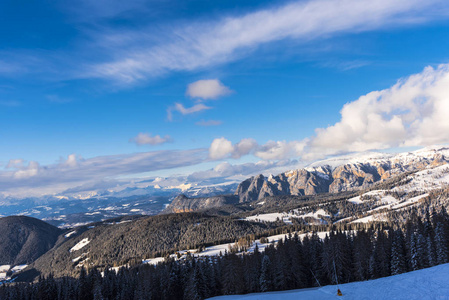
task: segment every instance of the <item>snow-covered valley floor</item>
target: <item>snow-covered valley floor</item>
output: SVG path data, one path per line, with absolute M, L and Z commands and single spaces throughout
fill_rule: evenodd
M 242 295 L 222 296 L 210 298 L 216 300 L 235 300 L 239 299 L 248 300 L 260 300 L 277 299 L 288 300 L 299 299 L 303 300 L 328 299 L 342 299 L 361 300 L 380 299 L 397 300 L 405 299 L 409 300 L 418 299 L 422 300 L 429 299 L 449 299 L 449 264 L 444 264 L 430 268 L 373 280 L 343 284 L 339 286 L 343 296 L 337 296 L 337 286 L 326 286 L 319 288 L 312 288 L 308 289 L 261 293 Z

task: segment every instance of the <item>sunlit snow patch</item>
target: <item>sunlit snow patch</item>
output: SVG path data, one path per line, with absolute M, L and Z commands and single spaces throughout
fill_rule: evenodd
M 71 252 L 79 250 L 86 246 L 90 242 L 88 238 L 85 238 L 79 242 L 73 247 L 68 251 Z

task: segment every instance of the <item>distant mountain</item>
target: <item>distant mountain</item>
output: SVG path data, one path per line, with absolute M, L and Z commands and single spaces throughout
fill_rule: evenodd
M 65 228 L 96 222 L 126 215 L 154 215 L 159 213 L 178 195 L 182 193 L 189 197 L 209 197 L 224 194 L 232 194 L 239 183 L 230 183 L 201 186 L 195 185 L 186 185 L 162 187 L 127 188 L 116 192 L 112 191 L 93 191 L 86 193 L 77 193 L 73 190 L 69 190 L 64 194 L 53 196 L 32 197 L 23 199 L 17 199 L 10 197 L 0 199 L 0 217 L 10 215 L 24 215 L 40 219 L 58 227 Z
M 10 216 L 8 217 L 0 218 L 0 265 L 12 265 L 29 264 L 35 260 L 54 246 L 58 239 L 58 236 L 63 232 L 60 229 L 40 220 L 34 218 L 23 216 Z
M 254 176 L 240 183 L 235 193 L 241 203 L 260 200 L 268 196 L 287 195 L 314 195 L 320 193 L 336 193 L 370 187 L 375 182 L 383 181 L 406 172 L 419 170 L 429 167 L 433 167 L 449 163 L 449 148 L 443 147 L 433 147 L 411 152 L 396 154 L 383 154 L 375 153 L 358 157 L 340 157 L 315 163 L 303 169 L 289 171 L 276 176 L 270 175 L 267 179 L 262 175 Z
M 223 206 L 229 204 L 235 204 L 239 202 L 239 198 L 234 195 L 223 195 L 210 197 L 198 198 L 190 198 L 183 194 L 179 194 L 164 211 L 164 213 L 174 213 L 187 212 L 198 211 L 218 207 Z
M 341 156 L 314 163 L 303 169 L 293 170 L 276 175 L 265 176 L 261 174 L 242 181 L 235 190 L 234 195 L 192 198 L 182 194 L 175 198 L 164 212 L 176 212 L 196 211 L 214 208 L 235 202 L 244 203 L 261 200 L 267 197 L 284 196 L 303 196 L 327 193 L 332 194 L 369 188 L 375 183 L 383 182 L 402 174 L 442 165 L 449 163 L 449 147 L 430 147 L 416 151 L 397 154 L 379 153 L 366 153 L 353 156 Z

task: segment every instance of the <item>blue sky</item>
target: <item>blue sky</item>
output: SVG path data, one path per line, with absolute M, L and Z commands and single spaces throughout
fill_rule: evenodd
M 449 95 L 445 88 L 449 75 L 449 5 L 444 1 L 358 1 L 354 0 L 284 1 L 184 1 L 157 0 L 115 1 L 62 0 L 58 1 L 1 1 L 0 6 L 0 166 L 1 190 L 5 196 L 20 188 L 25 193 L 58 193 L 69 187 L 126 177 L 183 174 L 207 170 L 218 173 L 212 176 L 246 175 L 256 172 L 264 172 L 275 166 L 281 169 L 334 155 L 365 151 L 417 147 L 449 142 L 446 120 L 441 114 L 448 110 Z M 228 166 L 223 174 L 217 166 Z

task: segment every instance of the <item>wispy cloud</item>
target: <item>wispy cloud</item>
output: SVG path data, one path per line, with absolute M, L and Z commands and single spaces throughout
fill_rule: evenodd
M 174 106 L 170 106 L 167 110 L 167 119 L 170 121 L 174 120 L 173 119 L 173 112 L 178 112 L 183 115 L 187 115 L 199 112 L 204 110 L 208 110 L 212 108 L 201 103 L 193 105 L 192 107 L 185 107 L 183 104 L 179 103 L 175 103 Z
M 22 193 L 21 188 L 25 188 L 28 195 L 60 192 L 68 188 L 91 182 L 96 182 L 121 176 L 150 172 L 194 165 L 201 163 L 207 160 L 207 149 L 192 149 L 194 150 L 176 151 L 159 151 L 130 154 L 103 156 L 86 159 L 82 159 L 74 154 L 69 155 L 67 159 L 56 164 L 50 165 L 41 165 L 35 161 L 31 161 L 26 165 L 24 161 L 19 159 L 10 161 L 10 169 L 0 172 L 0 190 L 5 194 L 13 194 Z
M 159 135 L 152 136 L 151 134 L 145 133 L 140 133 L 135 137 L 131 139 L 130 138 L 130 142 L 136 143 L 138 145 L 158 145 L 173 141 L 171 137 L 167 135 L 163 137 Z
M 16 107 L 21 106 L 21 102 L 14 100 L 0 100 L 0 106 L 11 107 Z
M 218 126 L 222 124 L 223 122 L 219 120 L 202 120 L 195 123 L 195 124 L 199 126 L 209 127 L 212 126 Z
M 7 76 L 16 76 L 22 74 L 42 74 L 46 76 L 35 76 L 34 79 L 68 80 L 73 79 L 91 79 L 96 78 L 112 81 L 120 86 L 134 84 L 172 72 L 185 71 L 194 71 L 241 59 L 256 51 L 260 46 L 281 41 L 292 41 L 300 47 L 314 40 L 330 38 L 334 36 L 430 22 L 448 16 L 449 2 L 442 0 L 399 0 L 395 1 L 385 0 L 372 1 L 366 0 L 321 0 L 295 1 L 279 6 L 271 6 L 241 15 L 222 15 L 209 20 L 176 20 L 169 25 L 136 23 L 133 28 L 120 26 L 115 22 L 107 22 L 115 18 L 131 19 L 135 14 L 152 14 L 151 6 L 143 0 L 129 1 L 83 1 L 75 5 L 70 1 L 61 1 L 61 6 L 72 15 L 76 20 L 80 34 L 72 40 L 70 48 L 38 50 L 15 49 L 1 52 L 0 75 Z M 359 63 L 341 66 L 347 68 L 360 67 Z
M 447 8 L 448 4 L 439 0 L 422 1 L 416 0 L 400 0 L 396 1 L 382 0 L 377 1 L 357 0 L 320 0 L 316 1 L 295 1 L 282 6 L 265 9 L 238 16 L 227 16 L 217 21 L 199 22 L 178 28 L 167 29 L 164 33 L 168 39 L 155 42 L 155 38 L 147 33 L 151 31 L 140 28 L 138 32 L 129 32 L 133 42 L 121 44 L 116 41 L 117 47 L 112 49 L 113 56 L 104 62 L 91 64 L 86 71 L 85 76 L 109 79 L 124 83 L 131 83 L 174 71 L 189 71 L 235 60 L 245 56 L 262 45 L 282 40 L 293 40 L 305 43 L 315 39 L 322 39 L 344 33 L 355 33 L 397 26 L 426 22 L 441 17 L 441 7 Z M 99 31 L 97 40 L 105 41 L 103 34 Z

